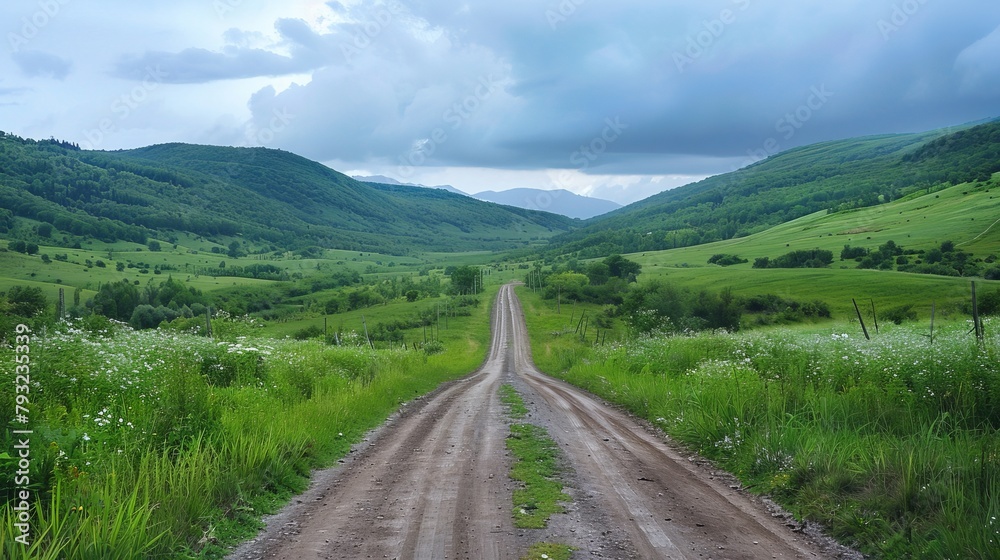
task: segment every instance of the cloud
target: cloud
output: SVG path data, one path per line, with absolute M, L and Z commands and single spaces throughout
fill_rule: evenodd
M 893 16 L 892 3 L 851 0 L 836 4 L 814 1 L 776 5 L 744 0 L 714 0 L 694 5 L 680 2 L 550 3 L 517 0 L 502 3 L 410 2 L 385 25 L 371 25 L 367 34 L 356 9 L 347 8 L 351 22 L 337 25 L 325 36 L 284 30 L 282 35 L 314 50 L 346 37 L 362 39 L 348 64 L 335 61 L 315 73 L 310 83 L 279 93 L 255 97 L 250 106 L 257 120 L 265 120 L 278 109 L 303 113 L 277 142 L 319 160 L 379 161 L 410 165 L 580 169 L 580 151 L 590 145 L 602 150 L 582 171 L 588 173 L 683 174 L 700 175 L 727 171 L 772 152 L 812 142 L 868 133 L 927 129 L 990 110 L 983 104 L 967 106 L 954 86 L 954 58 L 968 46 L 966 29 L 977 27 L 949 13 L 947 6 L 925 5 L 886 41 L 877 22 Z M 499 76 L 497 90 L 477 103 L 470 100 L 477 78 L 486 75 Z M 612 143 L 600 141 L 609 118 L 629 125 Z M 974 8 L 984 21 L 1000 19 L 1000 7 L 978 0 Z M 448 111 L 467 101 L 472 111 Z M 980 69 L 990 49 L 981 46 Z
M 615 2 L 543 0 L 476 2 L 465 0 L 293 0 L 281 3 L 225 2 L 241 6 L 220 15 L 205 0 L 182 0 L 149 16 L 149 8 L 118 0 L 115 11 L 77 5 L 83 25 L 57 33 L 55 25 L 34 39 L 31 46 L 64 56 L 72 51 L 75 65 L 26 64 L 35 77 L 70 75 L 64 82 L 42 89 L 24 79 L 4 86 L 33 86 L 39 95 L 22 96 L 32 111 L 6 110 L 3 118 L 45 131 L 71 137 L 103 118 L 123 92 L 119 79 L 144 80 L 152 69 L 176 85 L 161 105 L 151 104 L 143 135 L 117 137 L 114 143 L 179 141 L 250 142 L 286 149 L 319 161 L 340 162 L 407 180 L 432 170 L 477 169 L 485 189 L 501 171 L 538 182 L 510 186 L 544 186 L 546 181 L 526 171 L 566 171 L 580 178 L 574 190 L 601 189 L 624 198 L 659 189 L 665 176 L 698 177 L 728 171 L 769 153 L 819 141 L 870 134 L 924 130 L 996 116 L 1000 102 L 1000 4 L 992 0 L 968 0 L 959 4 L 889 0 L 794 1 L 728 0 L 619 0 Z M 0 75 L 26 77 L 25 64 L 1 60 Z M 0 9 L 13 22 L 26 15 L 3 5 Z M 622 124 L 609 132 L 608 121 Z
M 25 77 L 49 77 L 58 80 L 65 80 L 72 68 L 72 62 L 51 54 L 36 50 L 20 50 L 10 55 Z
M 992 97 L 1000 94 L 1000 38 L 1000 27 L 997 27 L 992 33 L 969 46 L 958 55 L 955 64 L 956 70 L 961 74 L 961 85 L 963 92 L 976 96 L 988 96 Z
M 203 49 L 191 48 L 178 53 L 156 52 L 148 52 L 140 56 L 123 58 L 118 64 L 113 74 L 117 77 L 133 80 L 142 80 L 148 73 L 150 68 L 160 69 L 166 76 L 165 82 L 185 84 L 210 82 L 219 80 L 238 79 L 262 76 L 277 76 L 299 73 L 310 70 L 314 65 L 299 61 L 261 49 L 249 49 L 233 48 L 224 53 L 210 51 Z

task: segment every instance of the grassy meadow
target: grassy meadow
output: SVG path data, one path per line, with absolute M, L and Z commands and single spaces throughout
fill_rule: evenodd
M 997 321 L 986 322 L 987 339 L 980 347 L 965 322 L 955 320 L 937 331 L 932 345 L 925 325 L 889 325 L 869 342 L 854 328 L 842 322 L 802 328 L 777 328 L 741 333 L 704 333 L 690 336 L 650 337 L 600 346 L 555 333 L 553 326 L 565 321 L 554 314 L 553 304 L 522 288 L 518 290 L 525 308 L 535 359 L 540 368 L 616 403 L 656 425 L 675 439 L 740 477 L 749 490 L 769 494 L 799 517 L 823 523 L 836 538 L 878 558 L 994 558 L 1000 544 L 1000 335 Z
M 407 401 L 474 370 L 484 358 L 489 338 L 489 312 L 492 299 L 489 292 L 442 346 L 432 351 L 369 349 L 359 332 L 346 336 L 340 348 L 317 340 L 300 341 L 263 337 L 258 322 L 248 318 L 215 318 L 215 339 L 164 330 L 137 331 L 97 318 L 62 324 L 46 334 L 35 333 L 30 343 L 31 371 L 29 424 L 14 424 L 14 392 L 4 391 L 0 405 L 5 424 L 31 429 L 31 547 L 15 544 L 14 477 L 3 478 L 5 503 L 0 513 L 0 541 L 5 559 L 94 558 L 220 558 L 233 543 L 252 536 L 262 516 L 305 487 L 311 469 L 330 464 Z M 14 348 L 0 348 L 0 375 L 13 386 L 15 374 Z M 0 468 L 9 473 L 16 471 L 16 454 L 0 453 Z M 4 450 L 14 450 L 13 434 L 5 432 Z
M 717 290 L 730 287 L 735 295 L 774 294 L 785 298 L 805 301 L 819 298 L 827 302 L 837 318 L 846 319 L 854 312 L 852 298 L 862 301 L 873 299 L 883 308 L 912 304 L 922 319 L 929 319 L 932 303 L 936 302 L 938 311 L 954 312 L 969 299 L 969 279 L 856 269 L 857 262 L 838 260 L 844 245 L 874 249 L 890 240 L 906 249 L 929 250 L 948 240 L 979 258 L 1000 254 L 1000 192 L 985 185 L 979 187 L 963 184 L 930 193 L 921 192 L 887 204 L 832 214 L 818 212 L 746 237 L 691 247 L 626 255 L 644 267 L 639 282 L 661 277 L 684 287 Z M 831 250 L 835 256 L 833 266 L 822 269 L 753 269 L 753 261 L 760 257 L 774 258 L 791 251 L 818 249 Z M 734 254 L 750 262 L 726 267 L 708 264 L 709 258 L 717 254 Z M 1000 284 L 983 281 L 988 287 Z

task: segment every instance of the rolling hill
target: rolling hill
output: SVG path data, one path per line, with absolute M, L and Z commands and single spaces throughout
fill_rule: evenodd
M 667 191 L 586 222 L 583 228 L 554 237 L 550 253 L 574 253 L 583 257 L 596 257 L 615 252 L 654 251 L 740 238 L 818 211 L 837 212 L 876 206 L 922 190 L 927 191 L 969 181 L 985 181 L 1000 168 L 1000 121 L 923 133 L 874 136 L 822 143 L 789 150 L 732 173 L 712 177 L 700 182 Z
M 554 214 L 503 207 L 452 193 L 408 187 L 374 188 L 317 163 L 281 150 L 168 144 L 117 152 L 83 151 L 69 144 L 53 140 L 36 141 L 3 134 L 0 138 L 0 233 L 11 227 L 15 216 L 50 224 L 60 236 L 143 242 L 151 234 L 164 239 L 183 232 L 201 236 L 240 237 L 255 243 L 291 250 L 308 246 L 399 254 L 423 251 L 497 250 L 529 246 L 575 226 L 575 221 Z

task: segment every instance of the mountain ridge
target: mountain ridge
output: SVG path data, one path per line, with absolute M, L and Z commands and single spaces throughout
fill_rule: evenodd
M 594 257 L 615 252 L 625 253 L 660 250 L 690 246 L 746 236 L 817 211 L 835 212 L 872 206 L 904 196 L 917 190 L 989 177 L 990 172 L 1000 171 L 1000 121 L 995 119 L 983 124 L 965 125 L 918 133 L 888 134 L 824 142 L 787 150 L 739 170 L 666 191 L 587 221 L 579 229 L 551 238 L 549 254 L 574 253 L 582 257 Z M 939 140 L 943 147 L 918 158 L 920 148 Z
M 201 236 L 240 237 L 260 245 L 291 249 L 310 246 L 400 254 L 421 251 L 497 250 L 528 246 L 576 225 L 573 220 L 550 213 L 512 210 L 441 190 L 442 196 L 427 197 L 409 189 L 381 190 L 359 182 L 321 164 L 285 151 L 262 148 L 239 148 L 172 143 L 115 151 L 87 151 L 53 140 L 36 141 L 5 134 L 0 137 L 0 208 L 12 216 L 47 222 L 64 235 L 112 240 L 125 239 L 141 242 L 152 234 L 164 239 L 182 231 Z

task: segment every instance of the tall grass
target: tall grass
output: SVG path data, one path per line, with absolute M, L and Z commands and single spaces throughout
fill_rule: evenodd
M 305 487 L 311 470 L 331 463 L 403 403 L 475 368 L 485 355 L 487 322 L 441 354 L 430 356 L 423 352 L 329 346 L 317 341 L 266 340 L 243 336 L 238 326 L 227 326 L 233 335 L 224 341 L 157 331 L 136 332 L 119 326 L 96 333 L 69 325 L 60 332 L 36 339 L 32 344 L 31 430 L 32 543 L 28 548 L 13 541 L 14 468 L 0 453 L 0 497 L 0 541 L 4 558 L 217 558 L 225 554 L 225 546 L 253 534 L 262 515 Z M 9 350 L 0 349 L 0 378 L 13 396 L 14 360 Z M 0 422 L 13 419 L 13 399 L 0 395 Z M 3 450 L 11 450 L 14 442 L 6 430 Z
M 549 372 L 619 404 L 660 426 L 663 430 L 734 473 L 756 491 L 770 494 L 799 516 L 824 523 L 836 537 L 879 558 L 996 558 L 1000 545 L 1000 381 L 1000 338 L 993 337 L 980 347 L 964 325 L 953 325 L 936 337 L 933 347 L 919 331 L 901 327 L 890 328 L 870 342 L 852 334 L 804 335 L 791 330 L 738 334 L 719 333 L 667 338 L 648 338 L 602 348 L 568 348 L 544 361 Z M 529 326 L 536 348 L 552 335 L 543 327 L 533 326 L 530 313 Z M 986 332 L 995 332 L 1000 324 L 993 322 Z M 567 368 L 551 367 L 569 361 Z

